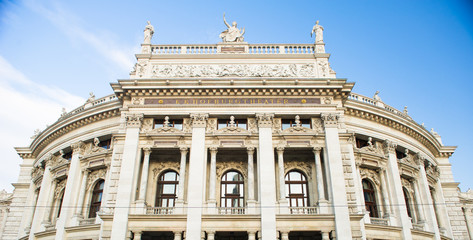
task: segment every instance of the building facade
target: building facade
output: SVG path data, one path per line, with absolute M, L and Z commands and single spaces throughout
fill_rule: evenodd
M 30 146 L 15 148 L 23 160 L 14 192 L 1 207 L 2 239 L 152 239 L 197 240 L 246 239 L 250 240 L 337 239 L 470 239 L 472 228 L 472 193 L 460 193 L 453 179 L 449 158 L 456 148 L 443 145 L 439 135 L 417 123 L 404 111 L 397 110 L 384 103 L 376 93 L 372 99 L 352 92 L 354 84 L 337 76 L 330 66 L 323 39 L 323 28 L 317 23 L 313 30 L 316 35 L 315 44 L 250 44 L 243 41 L 243 31 L 225 22 L 229 28 L 221 33 L 222 43 L 203 45 L 151 45 L 154 29 L 149 22 L 145 30 L 145 39 L 130 77 L 111 84 L 114 94 L 96 100 L 92 93 L 85 104 L 68 113 L 64 113 L 56 122 L 35 136 Z

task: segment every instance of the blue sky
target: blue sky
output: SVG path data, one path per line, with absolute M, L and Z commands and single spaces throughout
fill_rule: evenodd
M 439 133 L 445 145 L 454 145 L 459 147 L 451 159 L 455 180 L 459 182 L 463 191 L 473 187 L 472 166 L 473 107 L 471 90 L 473 86 L 473 5 L 468 1 L 438 1 L 434 0 L 402 1 L 382 1 L 368 0 L 346 1 L 102 1 L 0 1 L 0 136 L 0 153 L 2 164 L 0 171 L 0 187 L 12 191 L 10 183 L 15 182 L 18 176 L 20 160 L 13 149 L 14 146 L 27 146 L 34 129 L 43 129 L 58 118 L 63 106 L 69 111 L 82 104 L 92 90 L 98 98 L 113 93 L 108 83 L 127 78 L 134 63 L 134 54 L 138 52 L 147 19 L 155 26 L 154 44 L 217 43 L 219 33 L 225 29 L 221 14 L 226 13 L 227 21 L 237 21 L 239 27 L 246 27 L 245 40 L 250 43 L 314 43 L 309 34 L 316 20 L 325 28 L 326 51 L 332 54 L 330 62 L 338 77 L 355 82 L 354 92 L 371 97 L 377 89 L 385 103 L 401 110 L 406 106 L 414 119 Z

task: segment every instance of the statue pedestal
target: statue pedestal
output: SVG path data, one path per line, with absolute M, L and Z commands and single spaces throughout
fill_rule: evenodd
M 240 53 L 249 53 L 249 44 L 246 42 L 223 42 L 217 44 L 217 53 L 233 53 L 231 54 Z

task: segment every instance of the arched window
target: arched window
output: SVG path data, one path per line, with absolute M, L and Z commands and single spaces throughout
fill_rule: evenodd
M 95 218 L 96 216 L 96 214 L 100 209 L 102 198 L 104 186 L 104 180 L 99 180 L 95 185 L 94 190 L 93 188 L 92 196 L 90 204 L 89 213 L 89 218 Z
M 303 207 L 308 206 L 308 196 L 307 179 L 304 174 L 298 171 L 291 171 L 286 174 L 285 178 L 286 192 L 286 198 L 288 198 L 291 207 Z
M 379 217 L 378 212 L 376 200 L 375 190 L 372 183 L 368 180 L 363 178 L 362 182 L 364 197 L 365 202 L 366 210 L 370 212 L 370 217 Z
M 235 171 L 228 171 L 222 176 L 221 183 L 221 198 L 220 207 L 244 207 L 244 181 L 243 177 L 239 172 Z
M 61 194 L 60 193 L 60 198 L 59 198 L 58 202 L 59 206 L 58 204 L 57 216 L 55 217 L 59 218 L 61 212 L 63 200 L 65 191 L 63 190 Z
M 168 171 L 161 174 L 158 179 L 157 189 L 157 193 L 156 197 L 155 206 L 160 207 L 174 207 L 177 196 L 179 189 L 178 190 L 179 180 L 179 174 L 174 171 Z
M 406 188 L 404 186 L 403 189 L 404 198 L 407 210 L 408 215 L 410 218 L 414 218 L 413 217 L 411 206 L 411 200 L 410 195 Z

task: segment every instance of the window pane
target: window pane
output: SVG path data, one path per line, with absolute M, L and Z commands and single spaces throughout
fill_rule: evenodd
M 227 175 L 227 181 L 237 181 L 238 179 L 238 173 L 234 172 L 228 172 Z
M 302 194 L 302 185 L 298 184 L 291 184 L 291 194 Z
M 296 206 L 304 206 L 303 201 L 303 200 L 304 199 L 300 198 L 296 200 L 299 200 L 297 201 L 298 205 Z
M 170 207 L 173 207 L 174 205 L 174 199 L 168 199 L 168 205 L 166 206 Z
M 244 193 L 243 195 L 244 192 L 244 189 L 243 184 L 240 184 L 239 187 L 240 197 L 243 197 Z
M 165 172 L 164 179 L 166 181 L 175 181 L 177 176 L 177 173 L 175 172 L 167 172 L 166 174 Z
M 288 173 L 290 174 L 290 180 L 293 181 L 299 181 L 303 180 L 301 178 L 301 174 L 298 172 L 293 171 L 293 172 Z
M 163 187 L 163 192 L 161 193 L 166 194 L 174 194 L 175 186 L 174 184 L 164 184 Z
M 225 193 L 230 194 L 237 194 L 238 192 L 237 185 L 235 184 L 227 184 L 227 192 Z

